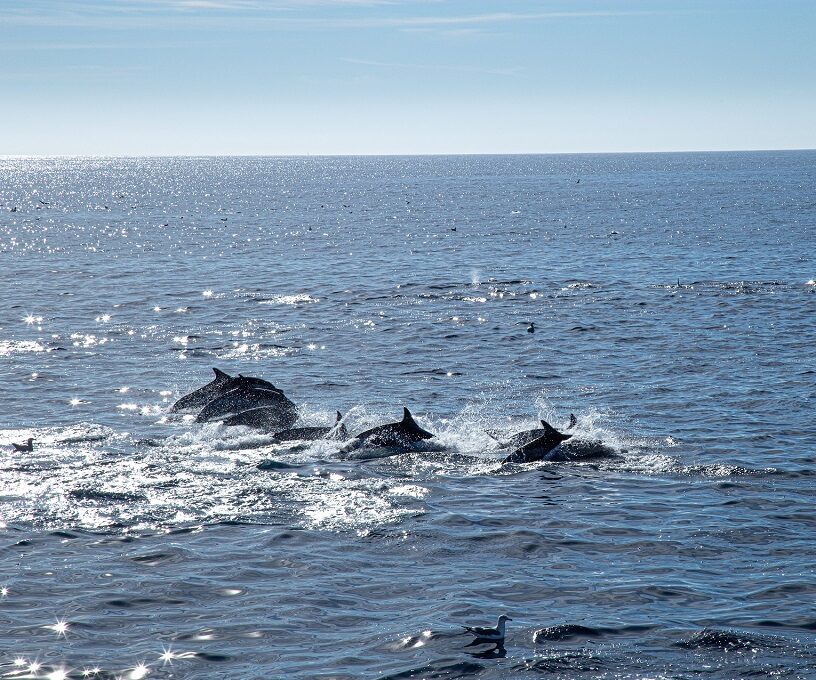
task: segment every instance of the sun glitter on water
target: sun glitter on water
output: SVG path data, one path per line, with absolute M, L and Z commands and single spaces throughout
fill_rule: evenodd
M 139 662 L 135 668 L 130 671 L 127 677 L 132 680 L 140 680 L 148 675 L 150 671 L 149 666 L 142 662 Z
M 53 630 L 57 633 L 57 637 L 67 637 L 67 633 L 69 629 L 69 625 L 67 621 L 63 618 L 58 618 L 55 623 L 45 627 Z

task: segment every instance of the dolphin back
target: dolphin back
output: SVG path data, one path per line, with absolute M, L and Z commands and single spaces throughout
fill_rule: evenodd
M 292 409 L 282 408 L 278 405 L 262 406 L 245 410 L 228 417 L 223 422 L 224 427 L 239 426 L 245 426 L 269 433 L 279 432 L 284 428 L 289 428 L 297 421 L 297 414 Z
M 290 400 L 279 390 L 274 390 L 251 388 L 253 389 L 236 389 L 219 396 L 204 407 L 196 418 L 196 422 L 206 422 L 219 419 L 229 414 L 239 414 L 245 411 L 265 407 L 277 409 L 280 415 L 280 423 L 276 427 L 290 427 L 297 419 L 297 412 L 294 403 Z

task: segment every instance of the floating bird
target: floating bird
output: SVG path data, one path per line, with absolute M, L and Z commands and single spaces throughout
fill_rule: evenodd
M 33 452 L 33 438 L 28 438 L 26 443 L 22 444 L 12 443 L 15 451 L 20 452 Z
M 481 643 L 495 643 L 499 645 L 503 644 L 505 637 L 505 625 L 506 621 L 512 621 L 511 618 L 505 615 L 500 615 L 496 627 L 474 627 L 464 626 L 465 630 L 475 636 L 474 642 Z
M 527 329 L 527 332 L 530 333 L 534 333 L 535 331 L 535 326 L 534 322 L 531 322 Z

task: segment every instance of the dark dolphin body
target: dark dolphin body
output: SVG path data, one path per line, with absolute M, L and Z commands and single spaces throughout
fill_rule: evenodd
M 244 426 L 253 428 L 266 433 L 273 433 L 292 426 L 297 420 L 296 413 L 293 421 L 289 409 L 282 407 L 276 402 L 271 405 L 261 406 L 248 409 L 227 417 L 223 422 L 223 426 Z
M 526 463 L 544 460 L 551 451 L 564 441 L 571 438 L 572 434 L 563 434 L 542 420 L 544 434 L 535 439 L 520 446 L 504 459 L 502 463 Z
M 401 421 L 378 426 L 357 434 L 345 450 L 353 450 L 361 447 L 404 448 L 419 441 L 434 438 L 433 434 L 421 428 L 416 422 L 408 409 L 404 407 L 404 415 Z
M 230 417 L 223 422 L 224 426 L 248 426 L 266 432 L 273 432 L 275 440 L 279 442 L 294 441 L 312 441 L 321 439 L 344 440 L 348 438 L 348 433 L 344 425 L 340 423 L 342 416 L 338 410 L 335 426 L 329 427 L 305 427 L 289 429 L 280 429 L 288 426 L 281 423 L 281 410 L 276 406 L 266 406 L 247 410 Z
M 599 440 L 577 440 L 573 439 L 557 447 L 546 455 L 546 460 L 554 462 L 572 462 L 593 460 L 601 458 L 615 458 L 619 456 L 620 452 L 613 447 L 604 443 Z
M 274 412 L 277 419 L 275 428 L 285 428 L 290 427 L 297 421 L 298 417 L 295 404 L 290 400 L 279 389 L 263 389 L 254 387 L 244 388 L 239 387 L 220 396 L 207 404 L 197 416 L 196 422 L 206 422 L 221 419 L 230 414 L 240 414 L 251 409 L 256 409 L 263 407 L 270 409 L 270 413 L 265 414 L 268 418 L 267 422 L 271 422 L 271 417 Z
M 545 421 L 541 419 L 542 428 L 536 428 L 529 430 L 519 432 L 510 436 L 504 435 L 495 431 L 487 431 L 488 435 L 495 439 L 504 447 L 518 449 L 546 435 L 549 431 L 554 429 Z M 577 424 L 577 420 L 574 414 L 570 414 L 570 422 L 566 429 L 571 429 Z
M 345 425 L 341 423 L 342 415 L 338 410 L 335 425 L 331 427 L 303 427 L 284 430 L 274 433 L 274 439 L 280 442 L 297 441 L 332 440 L 342 441 L 348 439 L 348 433 Z
M 231 376 L 217 368 L 213 367 L 215 378 L 208 384 L 180 398 L 171 408 L 172 412 L 195 408 L 201 408 L 221 394 L 232 379 Z
M 195 391 L 180 398 L 171 408 L 173 412 L 203 407 L 217 398 L 235 389 L 254 387 L 264 389 L 276 389 L 273 384 L 260 378 L 248 377 L 242 375 L 232 376 L 217 368 L 212 368 L 216 376 L 211 382 Z

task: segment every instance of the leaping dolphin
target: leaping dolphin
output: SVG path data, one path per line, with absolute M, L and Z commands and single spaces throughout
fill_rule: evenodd
M 519 448 L 524 446 L 547 434 L 553 428 L 545 421 L 541 419 L 542 428 L 536 428 L 519 432 L 507 437 L 502 436 L 501 434 L 495 431 L 486 431 L 488 435 L 500 443 L 503 447 L 510 448 Z M 571 413 L 569 424 L 565 429 L 571 429 L 578 423 L 575 415 Z
M 514 451 L 503 460 L 503 463 L 525 463 L 543 460 L 548 454 L 562 442 L 571 438 L 573 434 L 565 434 L 558 431 L 547 423 L 546 421 L 542 420 L 544 434 L 535 439 L 517 447 Z
M 356 435 L 345 449 L 347 451 L 362 447 L 407 447 L 416 442 L 433 438 L 435 435 L 421 428 L 413 418 L 409 410 L 404 407 L 403 419 L 397 422 L 381 425 L 370 429 Z

